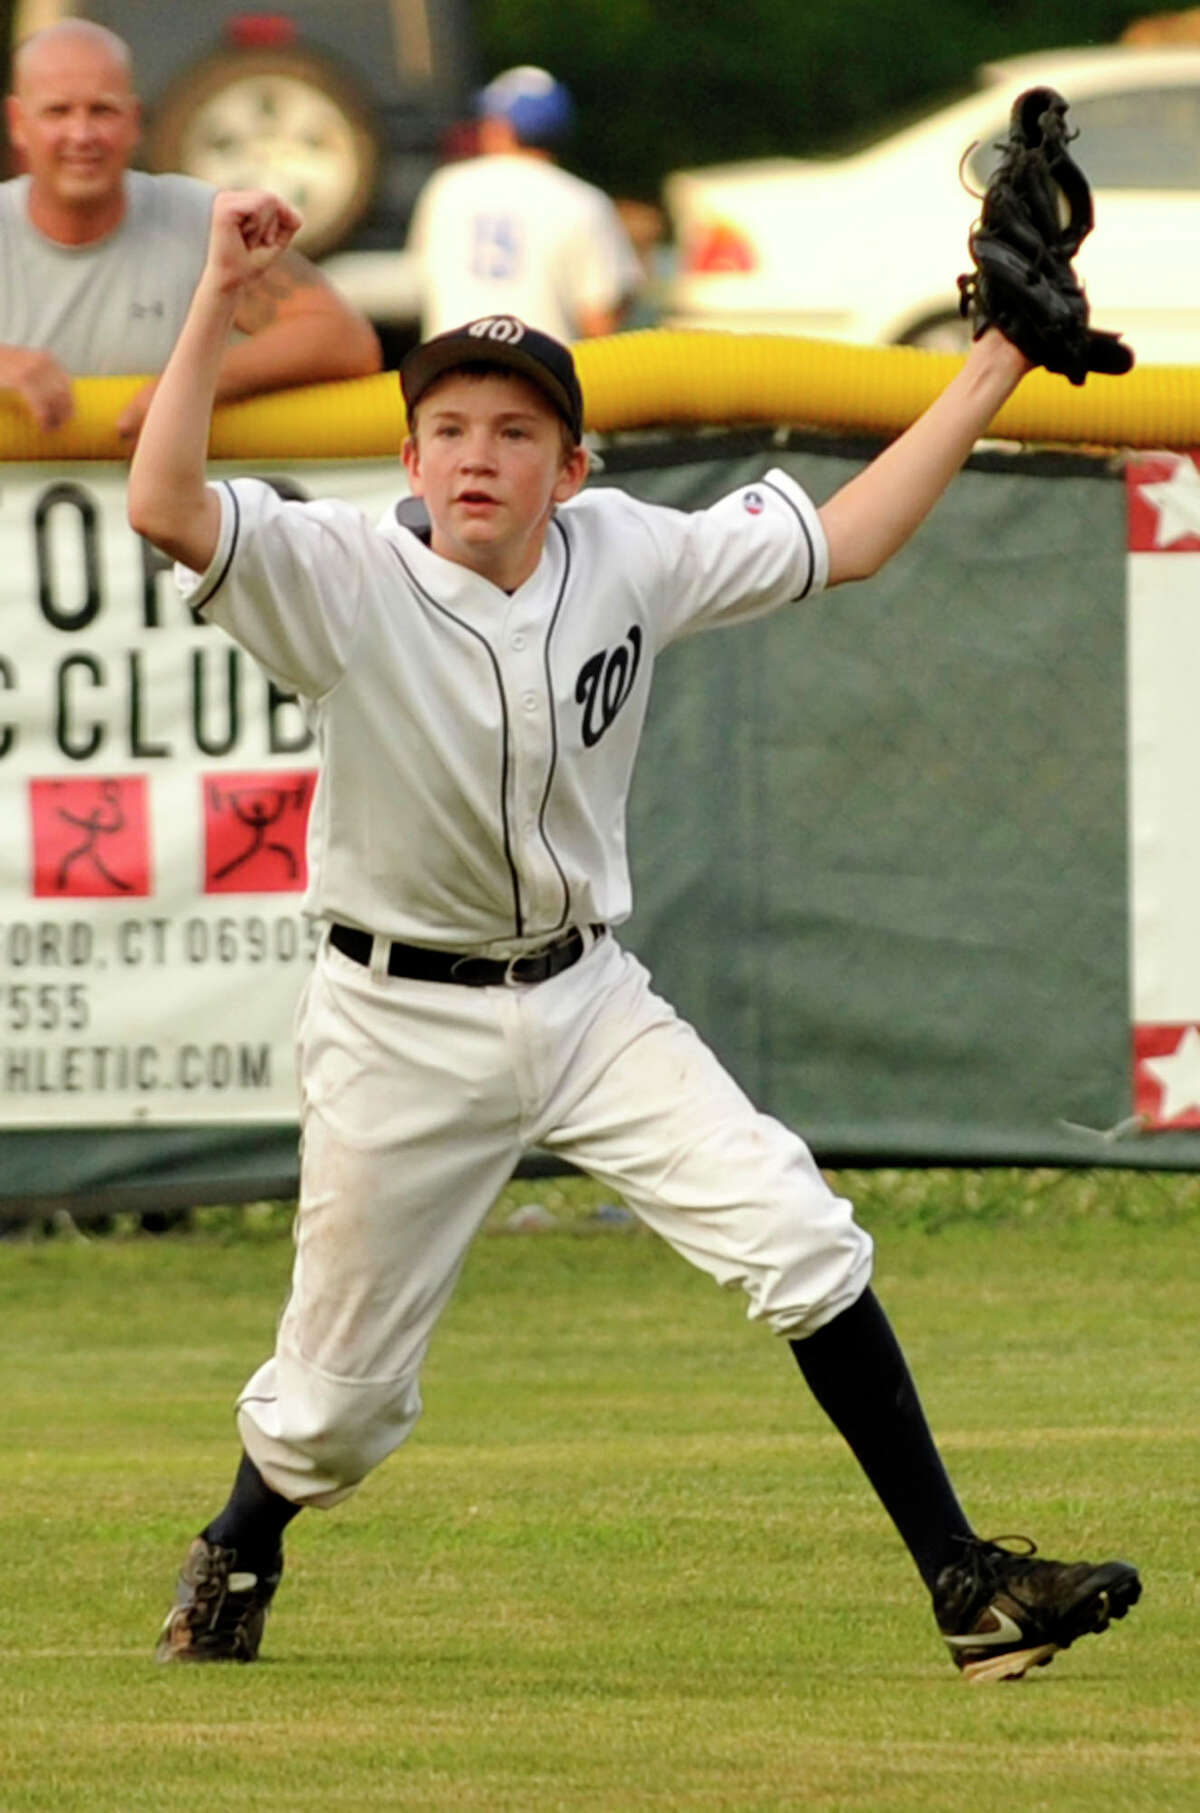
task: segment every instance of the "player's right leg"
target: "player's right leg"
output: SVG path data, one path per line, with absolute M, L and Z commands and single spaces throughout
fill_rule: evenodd
M 863 1468 L 931 1592 L 939 1628 L 968 1680 L 1019 1673 L 1129 1609 L 1141 1590 L 1129 1563 L 1061 1564 L 1015 1556 L 977 1538 L 957 1499 L 930 1431 L 904 1355 L 870 1286 L 871 1244 L 847 1202 L 832 1193 L 804 1143 L 780 1123 L 758 1111 L 690 1027 L 653 993 L 642 965 L 609 941 L 560 983 L 564 997 L 587 984 L 592 994 L 579 1005 L 586 1022 L 545 1110 L 540 1142 L 604 1181 L 691 1263 L 746 1295 L 749 1313 L 787 1339 L 805 1380 Z
M 419 1373 L 438 1318 L 451 1295 L 470 1241 L 518 1162 L 520 1111 L 504 1020 L 512 1004 L 504 992 L 376 976 L 333 949 L 320 954 L 297 1018 L 298 1053 L 302 1082 L 302 1168 L 292 1285 L 272 1356 L 250 1379 L 239 1400 L 238 1421 L 246 1456 L 229 1503 L 189 1548 L 158 1652 L 162 1661 L 246 1661 L 254 1659 L 282 1567 L 281 1530 L 300 1507 L 335 1505 L 411 1432 L 421 1411 Z

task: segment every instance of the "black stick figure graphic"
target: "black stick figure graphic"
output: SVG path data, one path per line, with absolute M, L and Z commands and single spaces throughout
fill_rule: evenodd
M 76 861 L 86 857 L 106 882 L 119 891 L 132 891 L 132 884 L 115 875 L 106 865 L 96 846 L 97 840 L 102 836 L 117 834 L 125 828 L 125 818 L 118 783 L 110 780 L 99 785 L 103 803 L 93 806 L 86 816 L 81 816 L 63 806 L 56 808 L 59 817 L 86 832 L 85 841 L 64 856 L 57 871 L 56 886 L 60 892 L 66 889 L 68 872 Z
M 224 803 L 252 834 L 251 843 L 212 874 L 212 881 L 221 880 L 264 850 L 280 855 L 286 864 L 289 877 L 295 880 L 299 866 L 292 851 L 281 842 L 266 842 L 266 832 L 279 821 L 289 806 L 304 806 L 304 787 L 248 790 L 230 789 L 223 799 L 219 789 L 212 787 L 210 797 L 214 810 L 219 811 Z

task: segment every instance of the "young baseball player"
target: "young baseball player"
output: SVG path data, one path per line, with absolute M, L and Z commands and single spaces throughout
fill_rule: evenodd
M 877 570 L 911 535 L 1028 367 L 1008 341 L 989 331 L 924 416 L 820 508 L 779 470 L 696 514 L 641 503 L 612 488 L 587 492 L 581 392 L 568 349 L 511 317 L 489 317 L 425 342 L 404 361 L 405 468 L 431 526 L 414 531 L 393 511 L 374 527 L 345 503 L 288 503 L 257 479 L 206 484 L 205 457 L 216 372 L 240 291 L 290 239 L 298 220 L 278 199 L 256 191 L 217 199 L 207 266 L 138 442 L 128 493 L 132 526 L 190 570 L 190 601 L 310 706 L 322 764 L 311 816 L 309 904 L 326 929 L 297 1017 L 303 1163 L 292 1290 L 272 1356 L 246 1384 L 237 1408 L 243 1453 L 229 1502 L 192 1542 L 157 1651 L 161 1661 L 252 1661 L 282 1572 L 282 1531 L 302 1507 L 336 1505 L 411 1432 L 420 1412 L 420 1367 L 471 1240 L 523 1151 L 537 1144 L 599 1178 L 696 1267 L 746 1294 L 749 1315 L 787 1340 L 809 1387 L 847 1441 L 911 1552 L 954 1661 L 969 1680 L 1018 1676 L 1127 1611 L 1141 1591 L 1132 1565 L 1051 1562 L 977 1538 L 944 1472 L 904 1359 L 870 1284 L 872 1244 L 794 1133 L 757 1111 L 612 933 L 631 910 L 623 817 L 656 654 L 674 638 L 781 607 Z

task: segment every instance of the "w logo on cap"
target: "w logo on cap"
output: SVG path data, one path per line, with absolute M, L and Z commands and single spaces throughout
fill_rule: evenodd
M 525 325 L 514 317 L 500 316 L 481 318 L 467 325 L 466 332 L 473 337 L 515 345 L 524 338 L 526 331 Z

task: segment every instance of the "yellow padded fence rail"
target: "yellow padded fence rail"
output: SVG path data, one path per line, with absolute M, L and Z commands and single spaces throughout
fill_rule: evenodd
M 673 426 L 785 425 L 884 436 L 904 429 L 946 384 L 962 360 L 956 355 L 783 336 L 649 329 L 582 343 L 575 350 L 584 395 L 587 428 L 599 433 Z M 991 424 L 990 435 L 1015 441 L 1106 448 L 1184 449 L 1200 445 L 1200 367 L 1144 366 L 1119 379 L 1093 375 L 1082 388 L 1040 371 L 1029 376 Z M 396 372 L 373 377 L 300 389 L 224 405 L 215 414 L 209 454 L 219 460 L 340 460 L 395 455 L 406 427 Z M 34 428 L 16 398 L 0 394 L 0 461 L 113 460 L 127 456 L 114 426 L 123 406 L 147 380 L 136 376 L 76 380 L 76 417 L 60 431 L 43 434 Z

